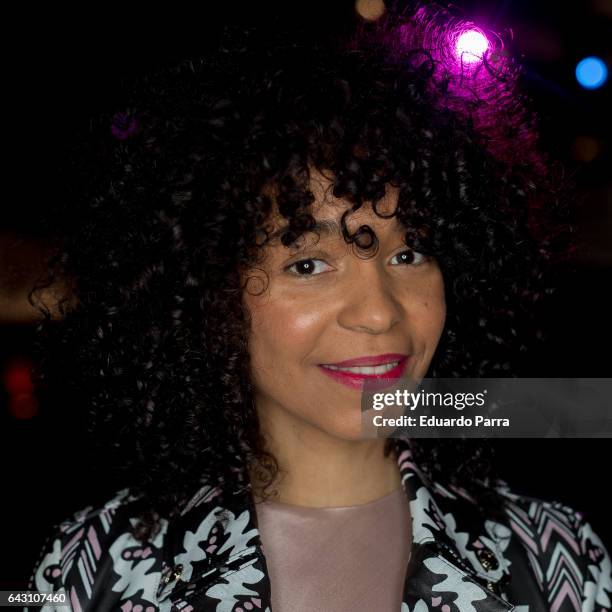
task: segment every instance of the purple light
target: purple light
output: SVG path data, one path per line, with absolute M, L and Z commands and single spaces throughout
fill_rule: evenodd
M 489 46 L 489 42 L 486 36 L 478 29 L 472 28 L 465 31 L 458 36 L 456 41 L 455 50 L 457 57 L 464 63 L 471 64 L 482 60 Z
M 139 124 L 136 118 L 130 116 L 125 112 L 116 112 L 112 120 L 111 131 L 114 137 L 120 140 L 124 140 L 132 136 L 138 132 L 139 128 Z

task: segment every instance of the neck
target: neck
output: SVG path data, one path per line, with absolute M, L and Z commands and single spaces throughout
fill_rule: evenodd
M 272 422 L 260 418 L 266 448 L 277 460 L 279 470 L 270 486 L 264 489 L 264 481 L 258 465 L 252 467 L 250 474 L 254 497 L 256 502 L 266 498 L 282 503 L 310 507 L 333 507 L 365 504 L 388 494 L 402 486 L 395 453 L 384 456 L 385 439 L 350 440 L 339 438 L 305 423 L 284 428 L 276 417 Z

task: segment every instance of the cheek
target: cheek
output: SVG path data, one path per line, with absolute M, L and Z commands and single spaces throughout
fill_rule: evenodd
M 316 305 L 302 299 L 296 300 L 285 296 L 249 300 L 249 308 L 251 312 L 251 331 L 250 350 L 253 367 L 257 369 L 287 369 L 305 359 L 316 347 L 318 339 L 323 332 L 325 317 L 320 302 Z
M 443 281 L 441 274 L 437 274 L 419 289 L 416 299 L 411 302 L 411 306 L 408 312 L 412 313 L 410 317 L 413 328 L 430 347 L 433 343 L 434 349 L 443 331 L 446 315 L 446 306 Z
M 444 300 L 434 302 L 430 309 L 430 313 L 427 330 L 429 335 L 428 339 L 433 352 L 437 346 L 444 329 L 446 310 Z
M 434 335 L 437 342 L 442 333 L 444 327 L 446 315 L 446 305 L 444 287 L 441 276 L 438 283 L 436 283 L 430 304 L 430 309 L 431 313 L 430 317 L 432 332 Z

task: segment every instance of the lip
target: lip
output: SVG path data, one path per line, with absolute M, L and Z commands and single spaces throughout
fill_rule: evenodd
M 394 361 L 405 359 L 409 356 L 405 354 L 388 353 L 374 356 L 364 356 L 335 363 L 321 364 L 319 365 L 331 365 L 340 367 L 375 366 L 385 364 Z
M 318 366 L 324 374 L 337 382 L 349 387 L 353 389 L 362 390 L 365 382 L 379 383 L 391 383 L 400 379 L 405 369 L 409 356 L 403 355 L 399 355 L 392 359 L 387 357 L 378 363 L 387 363 L 390 361 L 400 360 L 397 366 L 383 374 L 377 375 L 372 375 L 331 370 L 324 367 L 325 363 Z M 347 367 L 355 365 L 380 365 L 378 364 L 358 364 L 343 362 L 340 364 L 328 364 L 331 365 L 338 365 L 341 367 Z M 363 360 L 369 358 L 359 358 Z

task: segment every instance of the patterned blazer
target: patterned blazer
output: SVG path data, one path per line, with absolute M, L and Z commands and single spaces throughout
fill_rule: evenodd
M 413 554 L 405 575 L 403 602 L 398 612 L 529 612 L 549 610 L 555 612 L 610 610 L 612 586 L 610 557 L 602 542 L 579 513 L 566 506 L 514 494 L 502 480 L 497 485 L 505 501 L 506 524 L 482 517 L 472 497 L 463 489 L 444 487 L 428 480 L 415 463 L 408 445 L 403 442 L 398 464 L 412 515 Z M 160 532 L 144 546 L 129 533 L 129 527 L 135 524 L 139 498 L 123 488 L 102 507 L 81 509 L 73 518 L 57 525 L 46 541 L 31 578 L 28 589 L 64 593 L 75 612 L 179 612 L 272 612 L 269 576 L 250 495 L 244 492 L 228 496 L 231 501 L 219 502 L 220 489 L 203 484 L 184 507 L 180 515 L 170 521 L 162 519 Z M 56 609 L 46 604 L 44 612 Z

